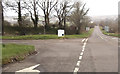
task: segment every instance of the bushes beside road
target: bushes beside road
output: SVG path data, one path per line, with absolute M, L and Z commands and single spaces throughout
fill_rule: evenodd
M 32 40 L 45 39 L 59 39 L 57 35 L 49 34 L 45 35 L 31 35 L 17 36 L 3 36 L 2 39 L 6 39 L 17 40 Z M 65 35 L 65 38 L 69 39 L 70 38 L 85 38 L 90 36 L 93 31 L 93 27 L 91 30 L 90 28 L 90 31 L 82 33 L 79 35 Z
M 120 35 L 119 35 L 116 33 L 109 33 L 102 29 L 102 27 L 100 27 L 101 30 L 103 34 L 110 36 L 112 36 L 116 37 L 120 36 Z

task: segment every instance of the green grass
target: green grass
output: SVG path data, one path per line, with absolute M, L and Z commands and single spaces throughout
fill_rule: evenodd
M 57 35 L 49 34 L 47 35 L 32 35 L 18 36 L 3 36 L 2 39 L 6 39 L 17 40 L 32 40 L 45 39 L 59 39 Z M 65 35 L 65 38 L 85 38 L 90 36 L 93 30 L 94 29 L 90 29 L 90 31 L 88 32 L 83 33 L 79 35 Z
M 118 37 L 118 34 L 114 33 L 108 33 L 104 30 L 103 30 L 101 26 L 100 28 L 103 34 L 110 36 Z
M 67 39 L 72 38 L 85 38 L 89 37 L 92 33 L 94 29 L 93 28 L 91 29 L 89 30 L 91 31 L 83 33 L 79 35 L 65 35 L 65 38 L 69 38 Z
M 19 61 L 24 59 L 26 55 L 27 55 L 34 52 L 34 48 L 35 50 L 34 46 L 28 45 L 22 45 L 18 44 L 20 45 L 16 44 L 2 44 L 2 63 L 3 65 L 6 64 L 10 63 L 14 61 Z
M 2 39 L 6 39 L 17 40 L 32 40 L 35 39 L 33 40 L 44 39 L 57 39 L 58 38 L 57 35 L 51 35 L 53 34 L 49 35 L 30 35 L 18 36 L 3 36 Z

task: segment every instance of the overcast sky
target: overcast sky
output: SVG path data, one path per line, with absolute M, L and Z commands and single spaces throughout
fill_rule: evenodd
M 81 0 L 82 2 L 87 4 L 86 7 L 89 8 L 90 8 L 90 10 L 88 14 L 90 16 L 97 16 L 110 15 L 118 15 L 118 3 L 120 0 Z M 15 16 L 16 14 L 16 16 L 18 15 L 13 12 L 14 11 L 10 11 L 6 13 L 5 14 L 5 15 L 10 16 Z
M 120 0 L 85 0 L 83 1 L 87 3 L 87 7 L 91 9 L 90 10 L 88 14 L 89 15 L 94 16 L 98 15 L 96 16 L 107 15 L 118 15 L 118 3 Z

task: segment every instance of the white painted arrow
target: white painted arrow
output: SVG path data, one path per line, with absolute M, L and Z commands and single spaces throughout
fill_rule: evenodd
M 38 64 L 34 66 L 32 66 L 28 68 L 26 68 L 22 70 L 16 71 L 16 74 L 19 74 L 19 73 L 21 74 L 20 72 L 24 72 L 26 74 L 27 72 L 35 72 L 35 73 L 40 73 L 40 71 L 39 70 L 33 70 L 35 68 L 38 67 L 40 64 Z M 23 74 L 23 73 L 22 74 Z

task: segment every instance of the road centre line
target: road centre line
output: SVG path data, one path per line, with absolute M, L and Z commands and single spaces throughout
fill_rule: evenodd
M 86 44 L 88 40 L 88 37 L 87 39 L 83 39 L 82 42 L 84 42 L 82 49 L 82 52 L 80 53 L 79 60 L 78 60 L 76 65 L 77 67 L 75 67 L 74 72 L 74 74 L 78 74 L 77 73 L 79 69 L 78 67 L 80 66 L 81 61 L 83 56 L 86 45 Z
M 82 41 L 83 43 L 85 41 L 85 37 Z
M 79 60 L 83 59 L 82 58 L 82 56 L 79 56 Z
M 74 71 L 74 72 L 78 72 L 79 68 L 76 67 Z
M 84 46 L 86 46 L 86 42 L 85 41 Z
M 83 52 L 81 52 L 80 54 L 82 57 L 83 53 Z
M 77 64 L 77 66 L 80 66 L 80 62 L 82 61 L 78 61 Z
M 85 49 L 82 49 L 82 51 L 83 53 Z
M 84 43 L 83 48 L 85 48 L 86 43 L 85 45 Z
M 87 43 L 88 39 L 88 37 L 86 40 Z

